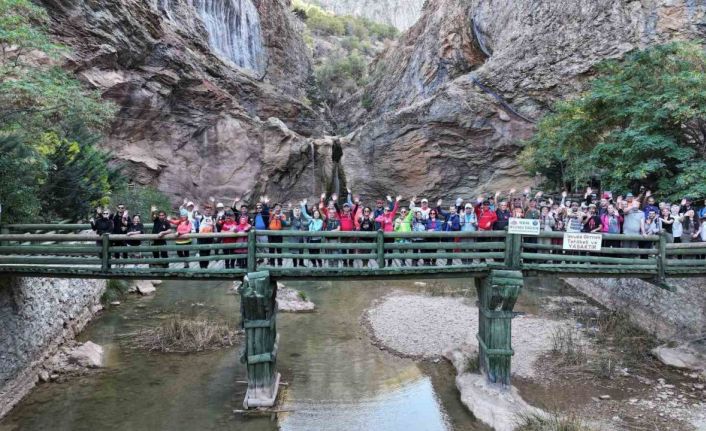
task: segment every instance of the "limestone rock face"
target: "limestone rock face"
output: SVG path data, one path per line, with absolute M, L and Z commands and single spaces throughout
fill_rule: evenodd
M 114 153 L 137 183 L 154 185 L 176 198 L 185 195 L 204 200 L 211 195 L 221 199 L 243 195 L 246 199 L 255 192 L 271 192 L 276 196 L 278 190 L 305 189 L 298 181 L 305 181 L 308 188 L 313 182 L 301 174 L 310 164 L 312 144 L 305 136 L 321 135 L 321 117 L 302 102 L 306 79 L 310 76 L 311 61 L 287 0 L 246 0 L 255 8 L 241 9 L 232 0 L 205 0 L 201 2 L 186 0 L 42 0 L 52 19 L 52 29 L 59 41 L 73 49 L 66 63 L 79 78 L 117 104 L 120 110 L 104 145 Z M 249 37 L 262 39 L 249 48 L 229 39 L 240 21 L 232 16 L 243 18 L 259 16 L 259 29 L 253 26 Z M 214 37 L 227 39 L 215 44 Z M 285 146 L 292 154 L 282 154 Z M 262 170 L 266 166 L 274 171 Z
M 520 2 L 509 0 L 428 0 L 419 21 L 378 59 L 372 70 L 373 79 L 360 96 L 371 109 L 366 113 L 358 102 L 350 113 L 352 130 L 342 160 L 348 185 L 364 194 L 379 196 L 392 192 L 436 198 L 474 197 L 478 192 L 532 185 L 533 181 L 519 166 L 516 158 L 522 140 L 531 137 L 535 126 L 533 122 L 546 112 L 553 101 L 576 94 L 583 86 L 593 67 L 602 60 L 621 57 L 631 50 L 679 39 L 702 39 L 705 33 L 702 26 L 706 5 L 685 0 L 595 1 L 588 2 L 577 0 Z

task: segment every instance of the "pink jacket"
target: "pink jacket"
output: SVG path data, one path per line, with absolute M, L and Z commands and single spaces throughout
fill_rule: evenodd
M 600 218 L 601 218 L 601 225 L 602 223 L 601 232 L 604 233 L 608 233 L 609 229 L 609 217 L 608 213 L 604 213 Z M 621 214 L 616 213 L 618 224 L 619 234 L 622 230 L 623 220 L 623 216 L 619 215 Z
M 386 215 L 382 214 L 375 219 L 376 222 L 380 223 L 383 232 L 394 232 L 394 221 L 399 205 L 400 204 L 396 201 L 392 210 Z

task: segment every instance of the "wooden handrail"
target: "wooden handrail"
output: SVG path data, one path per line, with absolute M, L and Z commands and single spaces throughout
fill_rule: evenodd
M 494 268 L 541 272 L 574 273 L 589 276 L 616 276 L 663 277 L 678 275 L 706 275 L 706 243 L 666 244 L 666 237 L 616 234 L 602 234 L 604 241 L 640 241 L 646 248 L 605 248 L 597 252 L 575 252 L 563 250 L 563 246 L 536 239 L 561 239 L 564 232 L 543 232 L 534 236 L 522 236 L 500 231 L 452 232 L 378 232 L 340 231 L 328 232 L 253 230 L 247 233 L 225 233 L 191 234 L 178 237 L 173 233 L 163 236 L 151 234 L 130 235 L 44 234 L 0 234 L 0 272 L 20 273 L 33 275 L 72 274 L 101 277 L 169 276 L 191 278 L 225 277 L 264 269 L 276 272 L 280 276 L 306 277 L 312 274 L 333 274 L 356 277 L 402 274 L 460 273 L 467 271 L 474 274 Z M 318 268 L 294 268 L 268 264 L 283 259 L 347 263 L 358 260 L 366 264 L 362 267 Z M 216 271 L 212 268 L 157 268 L 153 265 L 238 260 L 244 267 Z M 426 260 L 427 266 L 411 268 L 388 264 L 392 260 L 410 260 Z M 7 226 L 40 227 L 55 230 L 78 225 L 3 225 L 3 231 L 7 231 Z M 193 239 L 189 244 L 173 244 L 177 239 Z M 143 253 L 141 258 L 121 258 L 128 254 Z M 157 240 L 168 241 L 168 245 L 154 245 Z M 368 268 L 369 261 L 374 261 L 378 264 Z M 223 242 L 227 237 L 238 241 Z M 137 265 L 129 268 L 115 265 Z M 454 261 L 452 265 L 445 265 L 447 260 Z M 314 242 L 308 240 L 315 238 L 322 240 Z M 132 240 L 140 244 L 129 245 Z M 204 243 L 203 239 L 214 239 Z

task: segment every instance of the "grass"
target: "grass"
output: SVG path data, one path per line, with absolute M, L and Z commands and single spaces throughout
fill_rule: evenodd
M 587 351 L 585 343 L 581 339 L 579 332 L 572 328 L 562 326 L 554 329 L 551 335 L 552 345 L 552 353 L 558 357 L 562 365 L 568 365 L 572 366 L 583 365 L 587 360 Z
M 556 413 L 552 413 L 545 415 L 534 413 L 521 413 L 516 418 L 516 426 L 515 431 L 592 431 L 581 419 L 574 415 L 563 416 Z
M 192 353 L 232 346 L 236 339 L 236 333 L 232 326 L 220 321 L 202 317 L 188 318 L 175 314 L 157 327 L 144 330 L 137 334 L 135 343 L 138 347 L 153 351 L 157 351 L 169 353 Z
M 124 300 L 128 294 L 128 283 L 124 280 L 111 279 L 107 281 L 106 289 L 100 299 L 102 306 L 109 306 L 111 302 Z
M 303 301 L 307 301 L 308 299 L 308 297 L 305 292 L 301 291 L 298 291 L 298 297 Z

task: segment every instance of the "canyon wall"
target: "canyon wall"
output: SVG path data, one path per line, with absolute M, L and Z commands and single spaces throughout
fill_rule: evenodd
M 365 194 L 377 195 L 400 192 L 406 195 L 453 198 L 457 196 L 474 197 L 478 192 L 532 185 L 533 179 L 520 167 L 516 158 L 522 141 L 532 135 L 536 122 L 555 100 L 570 97 L 582 89 L 594 66 L 605 59 L 620 58 L 628 51 L 674 40 L 704 38 L 703 22 L 706 4 L 686 0 L 649 0 L 631 1 L 597 0 L 588 2 L 579 0 L 518 2 L 510 0 L 430 0 L 425 6 L 421 19 L 373 64 L 372 81 L 358 97 L 370 110 L 352 102 L 348 116 L 355 131 L 349 135 L 342 160 L 349 185 Z
M 339 15 L 351 15 L 368 19 L 377 22 L 391 25 L 401 30 L 405 30 L 412 26 L 420 17 L 425 0 L 386 0 L 382 1 L 378 0 L 313 0 L 310 2 L 320 5 L 325 9 Z
M 74 279 L 12 278 L 0 278 L 0 361 L 0 417 L 7 413 L 18 401 L 32 389 L 38 380 L 38 370 L 44 361 L 64 342 L 74 338 L 91 319 L 97 310 L 101 309 L 100 298 L 105 289 L 105 281 Z
M 265 194 L 276 197 L 295 192 L 301 196 L 310 195 L 314 177 L 326 176 L 326 153 L 330 154 L 330 139 L 307 139 L 307 136 L 323 137 L 325 122 L 303 100 L 311 65 L 310 57 L 288 3 L 282 0 L 98 0 L 43 0 L 52 20 L 52 30 L 57 40 L 71 48 L 65 63 L 83 81 L 121 107 L 104 146 L 111 150 L 137 184 L 154 184 L 177 200 L 184 195 L 205 201 L 211 194 L 220 199 Z M 312 151 L 317 151 L 323 162 L 315 165 Z
M 557 99 L 570 97 L 582 89 L 596 64 L 606 59 L 617 58 L 632 50 L 674 40 L 704 38 L 705 4 L 688 0 L 584 1 L 426 0 L 418 21 L 372 63 L 370 83 L 330 114 L 347 136 L 327 137 L 331 129 L 321 107 L 313 107 L 307 96 L 312 84 L 311 54 L 303 39 L 303 23 L 292 13 L 290 0 L 42 0 L 52 19 L 52 29 L 57 39 L 73 49 L 65 64 L 85 82 L 121 107 L 106 143 L 137 183 L 156 185 L 179 201 L 183 195 L 203 201 L 212 195 L 225 201 L 236 196 L 251 198 L 267 193 L 273 200 L 296 199 L 332 190 L 332 184 L 349 185 L 366 199 L 396 193 L 437 198 L 474 197 L 479 193 L 534 184 L 516 160 L 522 141 L 533 134 L 537 121 Z M 339 166 L 331 159 L 340 145 L 343 153 Z

